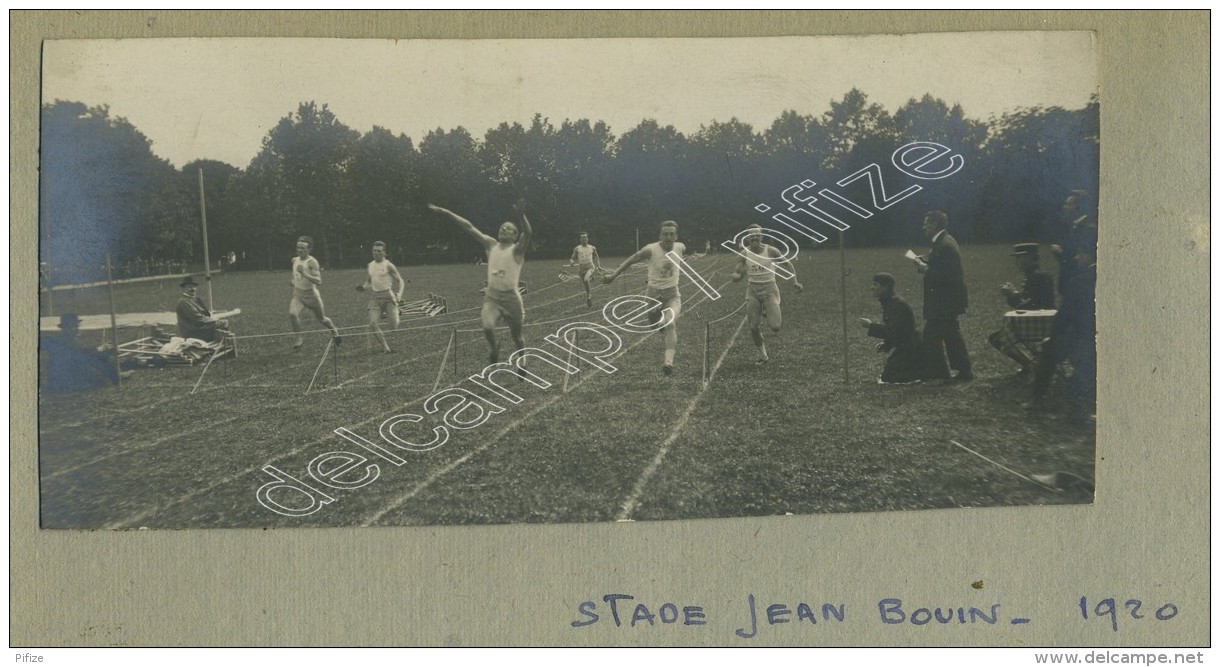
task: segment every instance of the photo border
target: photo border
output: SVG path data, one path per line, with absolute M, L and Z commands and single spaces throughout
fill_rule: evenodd
M 128 11 L 10 11 L 10 644 L 14 646 L 455 645 L 1210 646 L 1210 329 L 1209 114 L 1209 12 L 930 12 L 534 11 L 528 12 Z M 1102 122 L 1098 314 L 1097 496 L 1092 505 L 567 525 L 275 530 L 42 531 L 38 529 L 36 386 L 37 261 L 36 244 L 40 41 L 55 38 L 274 36 L 408 38 L 734 37 L 1049 29 L 1095 31 L 1099 49 Z M 572 627 L 579 603 L 613 593 L 631 594 L 655 611 L 662 603 L 703 606 L 712 622 L 703 627 Z M 899 597 L 913 606 L 1003 606 L 1007 614 L 1032 619 L 1028 625 L 937 628 L 879 622 L 877 601 Z M 769 602 L 847 603 L 849 623 L 770 627 L 748 642 L 734 635 L 749 593 Z M 1108 623 L 1082 621 L 1079 596 L 1175 603 L 1182 612 L 1173 622 L 1131 621 L 1112 631 Z

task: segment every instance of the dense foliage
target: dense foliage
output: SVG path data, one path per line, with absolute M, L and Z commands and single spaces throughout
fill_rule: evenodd
M 536 114 L 528 125 L 503 122 L 477 138 L 464 127 L 431 130 L 418 141 L 378 126 L 363 134 L 344 125 L 324 104 L 304 102 L 268 132 L 256 157 L 244 169 L 205 159 L 177 169 L 153 153 L 151 142 L 125 119 L 111 117 L 107 108 L 60 100 L 42 107 L 41 257 L 56 284 L 101 277 L 107 252 L 124 275 L 154 272 L 167 264 L 201 266 L 199 171 L 203 174 L 212 265 L 234 253 L 234 269 L 284 268 L 298 234 L 315 237 L 315 253 L 326 266 L 353 266 L 365 261 L 372 240 L 386 241 L 392 258 L 403 264 L 473 261 L 479 248 L 426 210 L 429 201 L 451 208 L 487 230 L 511 215 L 510 202 L 523 197 L 536 231 L 534 256 L 565 257 L 582 230 L 609 256 L 635 250 L 637 228 L 642 240 L 652 240 L 659 220 L 678 219 L 683 239 L 695 247 L 727 237 L 749 223 L 769 221 L 752 207 L 761 202 L 776 203 L 783 188 L 808 179 L 826 186 L 873 162 L 887 168 L 893 150 L 910 141 L 936 141 L 964 156 L 966 167 L 941 187 L 929 188 L 853 226 L 846 243 L 859 246 L 917 242 L 921 212 L 933 207 L 948 211 L 954 233 L 965 242 L 1044 240 L 1064 198 L 1073 189 L 1097 192 L 1100 105 L 1095 97 L 1084 109 L 1026 107 L 983 121 L 967 118 L 960 107 L 926 95 L 890 113 L 854 88 L 819 115 L 790 110 L 760 131 L 734 118 L 708 123 L 689 136 L 650 118 L 616 136 L 604 122 L 587 119 L 553 121 Z M 892 172 L 895 189 L 909 185 Z

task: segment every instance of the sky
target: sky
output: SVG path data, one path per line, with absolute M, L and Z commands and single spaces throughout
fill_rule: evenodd
M 464 127 L 477 137 L 504 121 L 526 124 L 538 112 L 557 126 L 566 119 L 604 120 L 617 137 L 648 117 L 689 134 L 714 121 L 736 118 L 763 132 L 786 109 L 819 116 L 854 87 L 891 112 L 926 93 L 963 107 L 967 116 L 981 120 L 1023 107 L 1042 106 L 1082 107 L 1098 89 L 1096 42 L 1090 32 L 978 32 L 866 36 L 696 39 L 435 40 L 270 39 L 265 38 L 54 40 L 43 44 L 43 104 L 63 99 L 110 107 L 111 116 L 124 117 L 152 141 L 152 151 L 178 167 L 196 159 L 216 159 L 244 169 L 257 154 L 268 131 L 305 101 L 328 105 L 340 122 L 363 133 L 377 125 L 420 141 L 430 129 Z

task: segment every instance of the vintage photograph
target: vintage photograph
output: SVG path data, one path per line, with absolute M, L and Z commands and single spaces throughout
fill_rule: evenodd
M 43 43 L 39 183 L 38 479 L 41 528 L 109 530 L 616 522 L 1092 503 L 1096 458 L 1096 296 L 1100 129 L 1096 41 L 1089 31 L 1029 31 L 785 38 L 499 40 L 179 39 L 54 40 Z

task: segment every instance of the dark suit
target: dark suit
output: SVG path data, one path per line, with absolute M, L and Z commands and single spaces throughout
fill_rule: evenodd
M 1054 280 L 1048 273 L 1035 269 L 1027 273 L 1021 291 L 1005 296 L 1010 307 L 1020 310 L 1054 310 L 1056 305 Z
M 65 334 L 56 337 L 48 336 L 41 339 L 41 352 L 45 361 L 44 372 L 41 378 L 43 391 L 50 393 L 68 392 L 86 390 L 118 384 L 119 378 L 112 357 L 108 359 L 98 352 L 78 347 L 76 339 Z
M 881 299 L 882 322 L 869 324 L 868 331 L 869 336 L 882 339 L 882 351 L 892 351 L 886 363 L 880 379 L 886 383 L 902 383 L 922 379 L 926 366 L 925 357 L 917 332 L 913 310 L 902 298 L 895 295 Z
M 1048 274 L 1035 268 L 1027 272 L 1021 291 L 1006 295 L 1008 305 L 1018 310 L 1055 310 L 1055 287 L 1053 278 Z M 1023 367 L 1027 367 L 1034 361 L 1020 346 L 1019 341 L 1007 323 L 1000 329 L 989 335 L 988 340 L 993 347 L 1015 361 Z
M 927 262 L 928 267 L 924 275 L 924 294 L 923 311 L 925 322 L 924 341 L 928 348 L 930 377 L 947 377 L 949 367 L 966 377 L 972 376 L 971 364 L 957 319 L 967 309 L 967 290 L 964 280 L 960 251 L 957 242 L 947 231 L 941 231 L 933 243 Z M 943 349 L 948 354 L 948 368 L 945 368 Z
M 192 298 L 183 294 L 176 307 L 177 325 L 180 336 L 184 338 L 192 338 L 208 342 L 216 342 L 222 340 L 226 332 L 222 326 L 222 322 L 213 318 L 210 311 L 198 296 Z
M 1034 400 L 1041 400 L 1047 394 L 1057 364 L 1067 359 L 1073 368 L 1069 390 L 1073 398 L 1083 401 L 1090 408 L 1095 399 L 1096 365 L 1096 265 L 1087 267 L 1077 267 L 1073 272 L 1072 278 L 1064 287 L 1064 299 L 1055 317 L 1051 338 L 1044 344 L 1040 353 L 1034 379 Z

